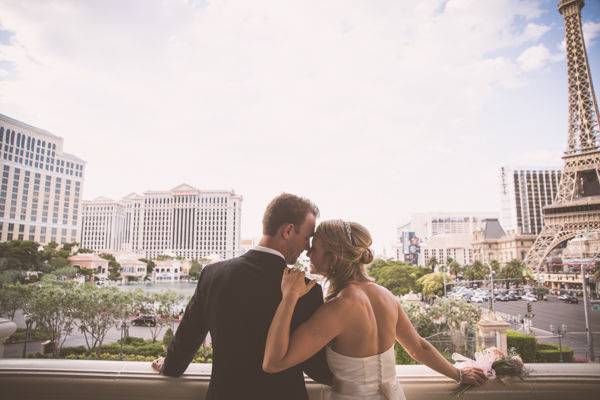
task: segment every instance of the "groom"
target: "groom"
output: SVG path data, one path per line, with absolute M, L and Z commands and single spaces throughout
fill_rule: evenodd
M 286 265 L 294 264 L 301 253 L 309 248 L 310 239 L 314 232 L 318 208 L 308 200 L 291 194 L 283 194 L 273 199 L 263 215 L 263 235 L 259 245 L 241 256 L 206 266 L 201 273 L 195 293 L 187 307 L 184 316 L 168 349 L 166 357 L 154 361 L 152 366 L 164 375 L 178 377 L 185 371 L 209 331 L 213 347 L 212 373 L 206 400 L 273 399 L 308 399 L 304 382 L 303 371 L 317 382 L 331 384 L 332 376 L 327 366 L 323 349 L 303 364 L 275 374 L 265 373 L 262 368 L 266 337 L 274 313 L 281 299 L 281 279 Z M 308 294 L 300 299 L 294 312 L 291 327 L 292 331 L 311 316 L 323 302 L 321 286 L 316 285 Z

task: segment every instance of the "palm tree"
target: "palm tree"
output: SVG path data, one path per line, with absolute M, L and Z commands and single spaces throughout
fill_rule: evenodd
M 526 270 L 524 264 L 518 260 L 514 259 L 509 262 L 501 269 L 499 274 L 499 278 L 504 279 L 511 279 L 515 281 L 517 286 L 521 283 L 523 283 L 526 275 Z M 511 281 L 507 280 L 506 283 L 506 288 L 508 289 Z
M 593 279 L 598 283 L 600 283 L 600 261 L 596 261 L 594 269 L 592 272 Z
M 489 270 L 483 263 L 479 261 L 475 261 L 473 264 L 464 268 L 463 277 L 467 280 L 482 280 L 489 274 Z
M 489 264 L 490 268 L 496 273 L 499 273 L 500 269 L 501 271 L 501 266 L 499 262 L 496 260 L 491 260 Z
M 436 257 L 434 256 L 433 255 L 428 261 L 426 265 L 430 268 L 432 272 L 435 272 L 435 267 L 439 264 Z
M 449 273 L 456 279 L 457 278 L 459 273 L 463 270 L 461 266 L 458 262 L 453 259 L 449 257 L 448 260 L 447 268 Z

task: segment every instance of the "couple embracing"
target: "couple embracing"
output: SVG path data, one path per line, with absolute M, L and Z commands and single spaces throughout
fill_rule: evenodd
M 321 222 L 315 230 L 318 208 L 309 200 L 290 194 L 283 194 L 270 201 L 263 218 L 263 235 L 259 245 L 239 257 L 208 265 L 202 270 L 195 293 L 190 301 L 165 357 L 152 362 L 152 367 L 167 376 L 181 376 L 210 331 L 213 353 L 212 374 L 207 396 L 207 400 L 272 399 L 308 399 L 303 372 L 319 383 L 331 386 L 331 400 L 376 399 L 398 400 L 406 398 L 396 376 L 394 345 L 397 340 L 414 359 L 453 379 L 458 383 L 479 384 L 487 379 L 482 371 L 474 368 L 456 369 L 430 344 L 417 333 L 395 296 L 368 278 L 365 266 L 373 260 L 370 233 L 358 223 L 336 220 Z M 311 259 L 311 273 L 324 276 L 330 283 L 324 303 L 321 286 L 306 278 L 303 272 L 289 268 L 305 250 Z

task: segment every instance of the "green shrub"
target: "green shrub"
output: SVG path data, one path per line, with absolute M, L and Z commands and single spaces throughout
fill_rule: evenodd
M 507 348 L 514 348 L 515 350 L 521 357 L 525 363 L 529 363 L 536 362 L 537 357 L 536 352 L 536 341 L 535 337 L 523 334 L 515 331 L 509 330 L 507 333 Z
M 171 342 L 173 338 L 173 330 L 170 328 L 168 328 L 163 337 L 162 342 L 165 348 L 169 348 L 168 347 Z
M 159 342 L 153 342 L 149 341 L 139 345 L 122 345 L 115 343 L 107 345 L 103 345 L 101 349 L 101 353 L 120 354 L 121 352 L 124 354 L 129 354 L 145 356 L 152 356 L 157 357 L 164 356 L 165 354 L 162 344 Z
M 120 339 L 116 342 L 119 343 L 123 342 L 122 343 L 127 345 L 131 344 L 132 345 L 144 344 L 145 342 L 145 340 L 143 338 L 131 336 L 128 336 L 123 339 L 123 340 Z
M 59 356 L 61 357 L 65 357 L 69 355 L 82 355 L 87 353 L 88 351 L 86 347 L 82 346 L 79 346 L 75 347 L 63 347 L 60 351 Z
M 201 346 L 198 350 L 196 355 L 193 360 L 193 362 L 202 363 L 212 363 L 212 357 L 213 355 L 211 346 Z
M 560 363 L 560 356 L 559 345 L 552 343 L 538 343 L 537 347 L 536 356 L 536 361 L 539 363 Z M 564 362 L 573 362 L 574 351 L 570 347 L 562 345 L 562 353 Z
M 127 344 L 113 343 L 101 346 L 99 356 L 94 352 L 90 353 L 85 346 L 69 347 L 65 347 L 61 349 L 60 356 L 62 358 L 76 360 L 113 360 L 136 361 L 151 361 L 159 357 L 166 356 L 165 351 L 161 342 L 146 341 L 138 338 L 134 338 L 130 342 L 136 344 Z M 193 362 L 200 363 L 212 363 L 212 347 L 207 346 L 205 347 L 200 347 L 193 359 Z M 39 353 L 34 355 L 29 353 L 28 358 L 50 358 L 51 356 L 43 356 Z
M 395 346 L 396 365 L 414 365 L 418 364 L 406 351 L 400 344 L 396 343 Z

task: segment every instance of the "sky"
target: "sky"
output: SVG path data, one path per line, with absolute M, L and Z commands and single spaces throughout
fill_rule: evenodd
M 308 197 L 320 207 L 322 219 L 341 218 L 361 223 L 372 232 L 376 252 L 391 251 L 397 225 L 406 223 L 415 212 L 500 211 L 500 166 L 560 166 L 567 139 L 567 91 L 562 18 L 556 7 L 558 0 L 176 0 L 0 1 L 0 113 L 64 137 L 64 150 L 87 161 L 83 199 L 101 196 L 118 199 L 130 193 L 171 189 L 184 182 L 202 190 L 232 189 L 243 196 L 242 237 L 258 237 L 263 210 L 271 198 L 284 191 Z M 600 80 L 600 0 L 587 0 L 582 15 L 592 76 Z

